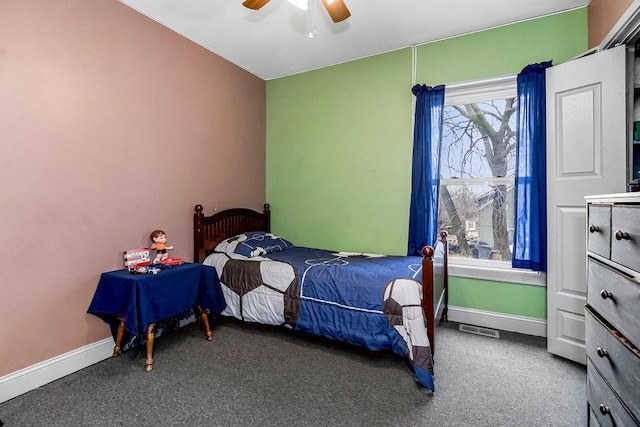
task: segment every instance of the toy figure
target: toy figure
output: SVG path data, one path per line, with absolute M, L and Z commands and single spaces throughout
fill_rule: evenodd
M 153 242 L 151 249 L 156 249 L 156 256 L 153 263 L 159 263 L 168 258 L 167 250 L 173 249 L 173 246 L 167 246 L 166 244 L 167 240 L 165 232 L 162 230 L 155 230 L 151 233 L 150 237 Z

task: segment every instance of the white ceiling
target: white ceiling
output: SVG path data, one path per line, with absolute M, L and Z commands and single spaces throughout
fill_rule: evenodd
M 257 12 L 242 6 L 242 0 L 119 0 L 131 7 L 255 75 L 266 80 L 282 77 L 348 61 L 442 39 L 587 6 L 590 0 L 344 0 L 353 15 L 343 22 L 333 24 L 320 0 L 310 0 L 310 11 L 301 10 L 286 0 L 272 0 Z M 314 24 L 315 15 L 316 37 L 311 39 L 307 36 Z

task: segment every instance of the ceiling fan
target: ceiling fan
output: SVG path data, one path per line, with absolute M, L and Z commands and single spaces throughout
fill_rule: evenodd
M 343 0 L 321 0 L 324 6 L 334 23 L 340 22 L 350 17 L 351 16 L 350 12 L 345 4 Z M 242 5 L 253 10 L 258 10 L 271 0 L 245 0 Z

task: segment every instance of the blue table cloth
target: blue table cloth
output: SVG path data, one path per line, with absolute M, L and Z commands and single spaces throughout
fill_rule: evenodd
M 226 305 L 215 268 L 201 264 L 186 263 L 163 271 L 155 275 L 143 275 L 131 274 L 126 269 L 103 273 L 100 278 L 94 297 L 87 312 L 100 318 L 111 325 L 118 324 L 123 318 L 125 330 L 136 336 L 146 333 L 148 325 L 184 313 L 197 306 L 218 314 L 224 309 Z

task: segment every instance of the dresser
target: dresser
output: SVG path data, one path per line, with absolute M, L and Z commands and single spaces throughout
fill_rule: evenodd
M 587 219 L 587 263 L 588 267 L 587 298 L 585 313 L 587 368 L 587 393 L 589 426 L 640 426 L 640 332 L 640 193 L 623 193 L 586 197 Z

